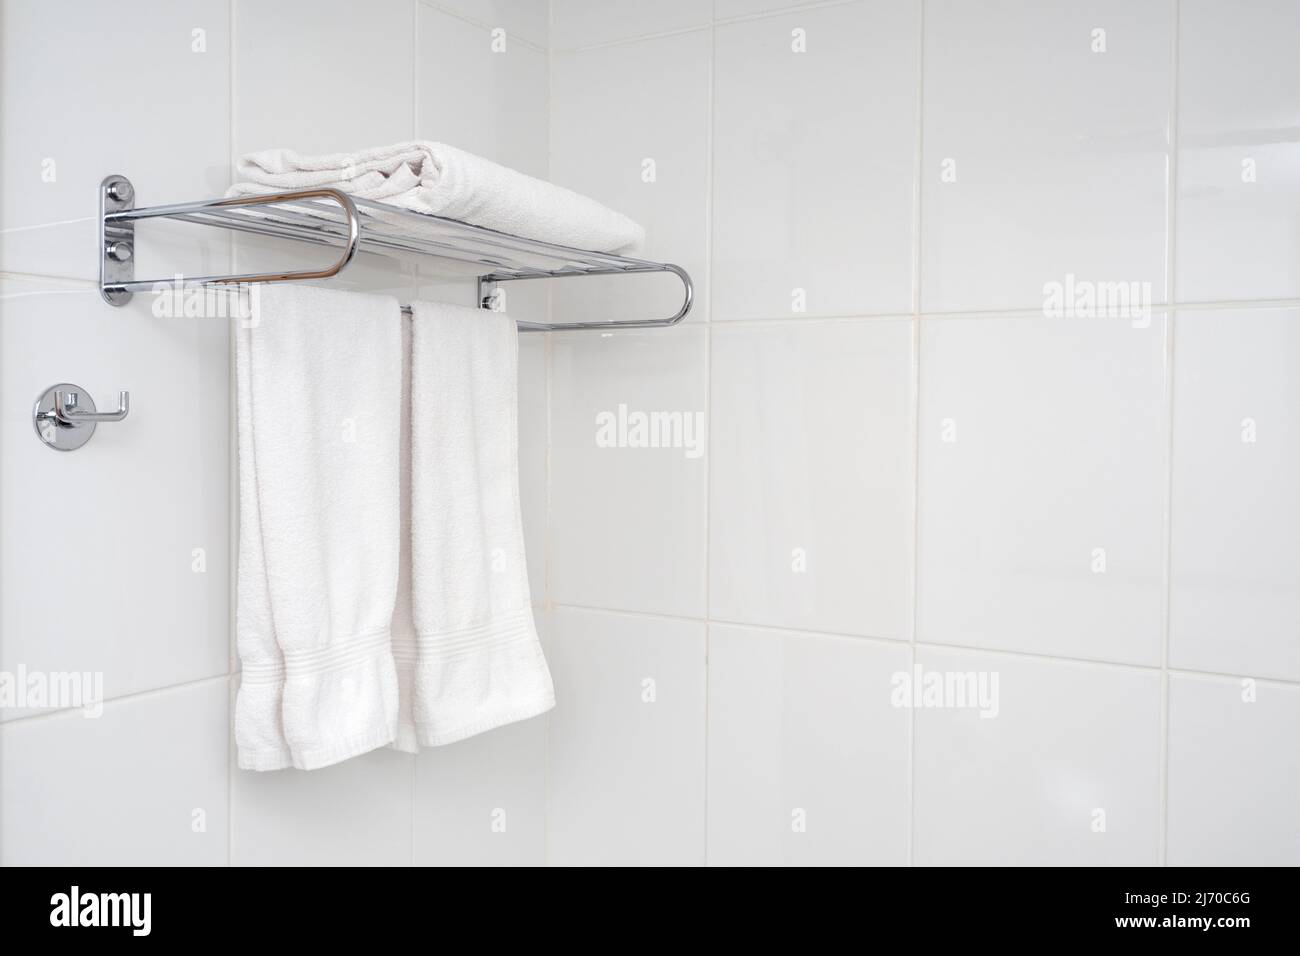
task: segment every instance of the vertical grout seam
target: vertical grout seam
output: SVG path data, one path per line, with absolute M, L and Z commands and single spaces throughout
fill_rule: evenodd
M 709 59 L 707 77 L 707 119 L 705 133 L 705 162 L 706 168 L 704 277 L 708 292 L 708 310 L 703 323 L 704 339 L 704 411 L 708 440 L 711 446 L 714 438 L 712 393 L 713 377 L 713 354 L 712 341 L 714 312 L 713 251 L 714 173 L 714 147 L 716 104 L 716 59 L 717 55 L 716 4 L 715 0 L 711 5 L 709 32 Z M 703 780 L 703 839 L 702 858 L 708 866 L 709 774 L 710 755 L 709 738 L 711 706 L 710 679 L 712 631 L 711 612 L 711 551 L 710 530 L 713 478 L 712 454 L 705 454 L 704 461 L 703 575 L 704 579 L 704 680 L 703 751 L 704 755 Z
M 1159 810 L 1158 857 L 1160 866 L 1168 866 L 1168 802 L 1170 723 L 1170 679 L 1169 672 L 1171 632 L 1174 417 L 1174 360 L 1176 313 L 1171 310 L 1165 313 L 1165 330 L 1163 355 L 1165 452 L 1163 516 L 1163 534 L 1161 641 Z M 1169 123 L 1167 144 L 1166 189 L 1166 249 L 1165 302 L 1173 303 L 1175 298 L 1178 120 L 1180 0 L 1170 0 L 1171 10 Z
M 913 207 L 911 352 L 910 360 L 912 467 L 912 527 L 911 531 L 912 571 L 909 589 L 911 619 L 910 628 L 909 667 L 914 675 L 917 658 L 917 635 L 919 614 L 920 528 L 920 366 L 921 322 L 920 318 L 922 245 L 921 241 L 923 181 L 925 1 L 921 0 L 918 13 L 916 133 L 914 162 Z M 908 806 L 906 857 L 908 867 L 914 866 L 915 844 L 915 803 L 916 719 L 915 708 L 907 708 L 908 777 L 906 790 Z

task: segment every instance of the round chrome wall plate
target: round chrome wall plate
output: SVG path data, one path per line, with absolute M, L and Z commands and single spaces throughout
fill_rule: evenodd
M 56 392 L 77 392 L 79 400 L 78 407 L 87 412 L 96 412 L 96 407 L 90 395 L 79 386 L 68 383 L 60 383 L 49 387 L 37 400 L 33 414 L 33 421 L 37 435 L 45 445 L 60 451 L 70 451 L 80 448 L 94 435 L 96 425 L 93 421 L 72 425 L 59 420 L 54 411 Z

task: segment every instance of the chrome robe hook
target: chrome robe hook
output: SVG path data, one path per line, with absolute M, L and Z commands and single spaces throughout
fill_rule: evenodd
M 123 420 L 129 412 L 129 391 L 120 390 L 117 411 L 99 413 L 91 396 L 79 386 L 67 383 L 50 386 L 38 399 L 33 412 L 33 421 L 38 437 L 48 446 L 57 450 L 68 451 L 80 448 L 93 436 L 97 424 L 101 422 L 115 422 Z

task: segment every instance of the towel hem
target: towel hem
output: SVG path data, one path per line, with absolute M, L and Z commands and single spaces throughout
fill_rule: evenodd
M 421 746 L 437 747 L 457 742 L 502 726 L 532 718 L 550 710 L 555 706 L 555 698 L 552 694 L 455 728 L 434 733 L 428 724 L 417 724 L 418 741 Z
M 314 770 L 333 765 L 393 743 L 396 731 L 388 729 L 383 731 L 340 742 L 324 748 L 295 754 L 293 767 L 303 770 Z
M 237 765 L 240 770 L 260 771 L 271 771 L 287 769 L 293 766 L 291 755 L 287 750 L 273 751 L 258 751 L 250 752 L 243 750 L 238 750 Z

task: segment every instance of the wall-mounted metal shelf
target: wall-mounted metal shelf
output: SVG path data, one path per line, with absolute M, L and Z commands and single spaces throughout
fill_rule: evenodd
M 693 284 L 687 272 L 677 265 L 567 247 L 516 236 L 450 219 L 356 198 L 334 188 L 319 188 L 136 208 L 134 185 L 121 175 L 105 177 L 100 190 L 101 295 L 112 305 L 124 305 L 135 293 L 173 286 L 174 279 L 136 279 L 134 265 L 135 225 L 143 219 L 168 219 L 340 248 L 338 260 L 324 269 L 236 275 L 180 277 L 185 286 L 325 279 L 338 274 L 351 263 L 358 251 L 386 254 L 420 254 L 469 264 L 477 276 L 479 305 L 491 309 L 497 284 L 519 280 L 661 273 L 672 273 L 683 283 L 683 301 L 677 312 L 668 318 L 545 323 L 519 322 L 520 329 L 543 331 L 659 327 L 677 324 L 687 315 L 693 303 Z

